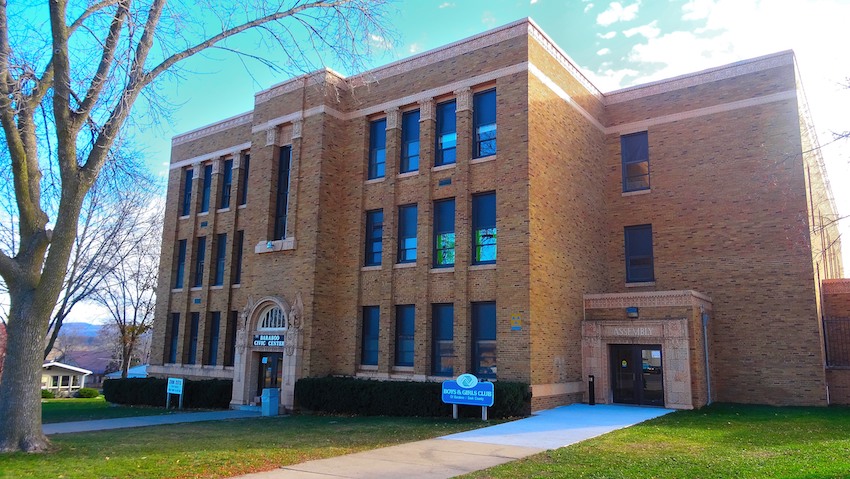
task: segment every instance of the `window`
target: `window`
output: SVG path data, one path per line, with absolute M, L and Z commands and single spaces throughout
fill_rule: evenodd
M 456 103 L 453 99 L 452 101 L 437 105 L 436 124 L 436 135 L 435 166 L 436 166 L 456 163 L 456 142 L 457 138 L 456 127 Z
M 225 267 L 226 253 L 227 233 L 217 234 L 216 245 L 216 257 L 214 281 L 214 285 L 218 286 L 223 285 Z
M 417 256 L 417 221 L 418 207 L 414 204 L 399 207 L 398 226 L 398 263 L 415 263 Z
M 51 383 L 52 387 L 57 388 L 59 387 L 59 382 L 60 376 L 52 376 L 51 379 Z
M 454 265 L 455 261 L 455 199 L 441 200 L 434 203 L 434 267 L 450 267 Z
M 378 359 L 379 317 L 380 315 L 379 306 L 365 306 L 363 309 L 362 334 L 361 343 L 361 365 L 378 365 Z
M 201 204 L 201 212 L 208 212 L 209 208 L 210 198 L 210 192 L 212 177 L 212 164 L 206 164 L 203 169 L 203 184 Z
M 184 277 L 187 245 L 187 240 L 183 239 L 178 241 L 178 251 L 177 266 L 175 275 L 175 279 L 174 288 L 179 289 L 183 288 Z
M 366 212 L 366 225 L 365 238 L 366 236 L 364 266 L 376 266 L 381 264 L 382 248 L 383 218 L 382 210 L 374 210 Z
M 221 312 L 210 312 L 210 322 L 208 326 L 207 360 L 206 365 L 216 365 L 217 361 Z
M 184 170 L 184 187 L 183 192 L 182 215 L 185 216 L 190 214 L 191 210 L 191 200 L 192 192 L 193 174 L 194 172 L 192 168 Z
M 173 364 L 177 362 L 177 354 L 179 334 L 180 313 L 171 313 L 171 319 L 170 336 L 169 341 L 168 358 L 166 362 Z
M 235 361 L 236 334 L 239 314 L 239 311 L 231 311 L 227 326 L 225 344 L 225 359 L 224 366 L 233 366 Z
M 472 264 L 492 264 L 496 262 L 497 242 L 496 217 L 496 196 L 494 192 L 491 192 L 472 196 L 472 216 L 473 243 L 472 245 L 473 255 Z
M 496 378 L 496 302 L 481 302 L 472 304 L 472 330 L 473 334 L 472 343 L 472 371 L 476 376 L 486 378 Z
M 265 311 L 260 322 L 260 325 L 258 329 L 262 330 L 281 329 L 286 329 L 286 319 L 282 310 L 277 307 L 272 307 Z
M 190 332 L 188 336 L 189 345 L 188 343 L 187 354 L 185 364 L 189 364 L 191 365 L 196 363 L 197 349 L 198 336 L 200 316 L 200 312 L 191 312 Z
M 236 232 L 236 242 L 235 246 L 236 262 L 234 270 L 234 275 L 233 284 L 241 284 L 242 264 L 243 260 L 244 238 L 244 230 L 240 230 Z
M 419 167 L 419 160 L 420 112 L 418 109 L 413 111 L 405 112 L 402 116 L 401 149 L 400 173 L 404 173 L 417 171 Z
M 653 252 L 652 243 L 652 229 L 650 225 L 635 226 L 625 227 L 625 244 L 626 278 L 626 282 L 649 282 L 654 281 Z
M 284 239 L 286 235 L 287 216 L 290 174 L 291 160 L 291 146 L 283 146 L 280 150 L 279 155 L 278 170 L 277 193 L 274 228 L 274 239 Z
M 642 132 L 621 136 L 621 150 L 623 185 L 623 191 L 625 192 L 649 189 L 650 187 L 648 143 L 647 131 Z
M 414 346 L 415 324 L 415 305 L 397 305 L 396 310 L 395 347 L 395 366 L 412 367 L 414 364 Z
M 230 208 L 230 206 L 232 183 L 232 174 L 233 160 L 229 159 L 224 161 L 221 189 L 220 200 L 220 209 Z
M 197 238 L 197 245 L 195 253 L 196 254 L 195 269 L 195 274 L 193 287 L 201 287 L 203 283 L 203 273 L 205 260 L 206 236 Z
M 372 121 L 370 125 L 370 145 L 368 169 L 368 179 L 384 178 L 385 174 L 386 146 L 386 118 L 380 120 Z
M 474 142 L 473 157 L 477 158 L 489 156 L 496 154 L 496 93 L 495 89 L 486 91 L 475 94 L 473 98 L 473 124 Z
M 439 376 L 453 376 L 453 358 L 454 354 L 453 345 L 453 304 L 432 304 L 432 374 Z
M 248 184 L 250 160 L 250 154 L 245 154 L 243 158 L 243 170 L 241 179 L 242 185 L 240 201 L 240 205 L 244 205 L 247 203 L 248 189 Z

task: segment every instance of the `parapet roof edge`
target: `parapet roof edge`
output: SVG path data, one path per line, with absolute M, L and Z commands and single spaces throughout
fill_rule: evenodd
M 253 109 L 248 111 L 190 130 L 179 134 L 172 137 L 172 147 L 182 144 L 195 138 L 205 136 L 226 127 L 232 127 L 253 121 Z M 199 135 L 199 133 L 204 133 Z

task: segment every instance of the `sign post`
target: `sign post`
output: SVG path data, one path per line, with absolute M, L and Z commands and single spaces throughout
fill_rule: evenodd
M 183 378 L 168 378 L 167 388 L 166 403 L 166 409 L 169 409 L 170 405 L 170 398 L 173 393 L 179 395 L 178 408 L 182 410 L 183 396 Z
M 458 419 L 458 405 L 482 406 L 482 420 L 487 420 L 487 408 L 493 406 L 494 402 L 494 387 L 493 383 L 487 382 L 479 382 L 478 378 L 474 375 L 466 373 L 459 376 L 456 380 L 444 381 L 442 384 L 442 403 L 453 404 L 453 418 Z

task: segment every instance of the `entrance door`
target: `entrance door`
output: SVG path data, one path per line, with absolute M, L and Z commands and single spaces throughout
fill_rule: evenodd
M 661 345 L 610 345 L 613 402 L 628 404 L 664 406 L 664 402 Z
M 283 365 L 283 357 L 282 353 L 260 353 L 259 358 L 257 396 L 261 396 L 263 388 L 279 388 L 281 384 Z

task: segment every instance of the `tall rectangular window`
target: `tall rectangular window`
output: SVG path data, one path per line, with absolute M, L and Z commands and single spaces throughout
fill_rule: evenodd
M 649 156 L 648 155 L 648 136 L 646 131 L 621 136 L 621 148 L 623 191 L 625 192 L 643 190 L 650 188 Z
M 290 179 L 291 155 L 291 146 L 287 145 L 280 148 L 278 168 L 277 192 L 274 229 L 274 239 L 284 239 L 286 234 L 288 202 Z
M 183 289 L 186 257 L 187 247 L 187 239 L 183 239 L 178 241 L 178 250 L 177 265 L 175 274 L 175 278 L 174 289 Z
M 212 180 L 212 164 L 205 164 L 203 170 L 203 181 L 202 190 L 201 207 L 200 212 L 208 212 L 209 208 L 210 200 L 210 191 Z
M 433 241 L 434 249 L 433 253 L 434 259 L 434 267 L 450 267 L 454 265 L 455 261 L 455 199 L 451 199 L 438 201 L 434 202 L 434 236 Z
M 414 346 L 415 324 L 415 305 L 396 305 L 395 352 L 395 366 L 401 366 L 412 367 L 414 364 Z
M 177 362 L 177 353 L 179 337 L 180 317 L 180 313 L 171 313 L 171 322 L 168 355 L 167 363 L 173 364 Z
M 368 179 L 383 178 L 385 174 L 386 148 L 386 118 L 370 122 L 370 144 L 368 170 Z
M 239 204 L 244 206 L 247 202 L 248 190 L 249 167 L 250 165 L 250 154 L 245 154 L 242 160 L 243 166 L 243 170 L 241 180 L 242 186 L 240 195 L 240 200 Z
M 188 337 L 188 345 L 185 364 L 195 364 L 197 359 L 198 334 L 199 330 L 200 314 L 199 312 L 192 312 L 191 314 L 190 329 Z
M 214 278 L 214 285 L 218 286 L 223 285 L 225 268 L 227 236 L 227 233 L 217 234 L 216 243 L 216 254 Z
M 233 366 L 235 361 L 236 334 L 238 322 L 239 312 L 237 311 L 231 311 L 229 317 L 226 331 L 225 346 L 225 359 L 224 366 Z
M 476 93 L 473 97 L 473 126 L 474 140 L 473 157 L 477 158 L 489 156 L 496 154 L 496 90 L 492 89 L 487 91 Z
M 362 334 L 361 343 L 361 365 L 378 365 L 379 324 L 380 311 L 378 306 L 365 306 L 363 309 Z
M 194 170 L 191 168 L 187 168 L 189 169 L 184 170 L 184 180 L 183 195 L 182 210 L 181 212 L 182 216 L 190 215 L 191 209 L 191 204 L 192 190 L 193 178 Z
M 497 244 L 496 213 L 496 197 L 495 192 L 490 192 L 472 196 L 472 222 L 473 242 L 472 247 L 473 255 L 472 264 L 491 264 L 496 262 Z
M 193 287 L 201 287 L 203 283 L 203 277 L 205 261 L 206 236 L 197 238 L 195 256 L 195 272 Z
M 223 167 L 219 209 L 224 209 L 230 207 L 232 184 L 232 175 L 233 161 L 232 159 L 224 160 Z
M 236 232 L 235 251 L 236 260 L 234 268 L 233 277 L 233 284 L 241 284 L 242 266 L 243 259 L 244 239 L 244 230 L 240 230 Z
M 210 313 L 210 321 L 207 327 L 208 329 L 207 354 L 207 360 L 205 364 L 210 365 L 217 365 L 218 347 L 220 332 L 221 313 L 217 311 Z
M 454 100 L 437 105 L 436 122 L 436 135 L 435 166 L 436 166 L 456 163 L 456 144 L 457 140 L 456 125 L 456 101 Z
M 453 367 L 454 358 L 453 335 L 454 309 L 453 304 L 432 304 L 432 374 L 439 376 L 452 376 L 454 372 Z
M 472 304 L 472 330 L 473 334 L 472 343 L 472 372 L 480 378 L 496 378 L 497 371 L 496 360 L 496 302 L 479 302 Z
M 652 229 L 651 225 L 641 225 L 625 227 L 625 244 L 626 282 L 649 282 L 654 281 L 653 250 L 652 243 Z
M 381 264 L 382 254 L 383 215 L 382 210 L 375 210 L 366 212 L 365 249 L 365 253 L 364 266 L 376 266 Z
M 412 263 L 416 262 L 417 254 L 417 222 L 418 208 L 416 204 L 399 206 L 398 225 L 398 254 L 397 263 Z
M 402 116 L 401 149 L 400 173 L 404 173 L 417 171 L 419 167 L 419 156 L 420 146 L 419 142 L 420 132 L 420 110 L 405 112 Z

